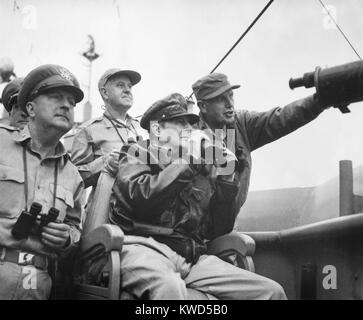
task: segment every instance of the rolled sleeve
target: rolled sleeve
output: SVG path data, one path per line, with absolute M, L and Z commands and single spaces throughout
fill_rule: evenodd
M 66 247 L 62 249 L 62 254 L 68 254 L 73 248 L 77 247 L 81 236 L 80 226 L 81 222 L 82 203 L 84 188 L 84 183 L 80 180 L 74 194 L 74 204 L 73 208 L 70 207 L 67 209 L 66 216 L 63 222 L 64 223 L 70 226 L 70 235 L 69 242 Z

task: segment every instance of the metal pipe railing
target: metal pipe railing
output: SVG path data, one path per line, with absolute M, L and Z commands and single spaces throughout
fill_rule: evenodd
M 354 213 L 354 205 L 353 182 L 353 172 L 352 161 L 348 160 L 340 160 L 339 163 L 339 215 L 342 216 L 349 215 Z

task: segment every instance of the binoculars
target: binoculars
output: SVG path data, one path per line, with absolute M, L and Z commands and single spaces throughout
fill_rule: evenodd
M 28 237 L 36 225 L 36 220 L 42 209 L 42 205 L 36 202 L 33 202 L 30 208 L 29 212 L 25 210 L 22 211 L 13 228 L 11 232 L 15 239 L 24 239 Z M 56 222 L 59 215 L 59 210 L 53 207 L 49 209 L 49 210 L 47 215 L 41 215 L 40 222 L 40 226 L 41 228 L 45 226 L 50 222 Z
M 149 140 L 143 140 L 142 137 L 137 137 L 137 142 L 133 139 L 128 139 L 128 144 L 123 146 L 121 151 L 126 153 L 132 158 L 138 158 L 141 162 L 149 164 L 169 164 L 172 159 L 180 158 L 189 161 L 190 164 L 199 165 L 213 164 L 217 168 L 220 175 L 229 175 L 233 173 L 239 164 L 238 160 L 233 152 L 229 150 L 224 146 L 222 141 L 209 136 L 201 130 L 193 129 L 182 138 L 176 130 L 170 130 L 170 135 L 166 135 L 165 144 L 159 144 L 159 140 L 156 139 L 156 143 L 152 144 Z M 173 146 L 168 144 L 172 138 L 175 140 L 179 139 L 180 145 L 174 151 Z M 152 146 L 156 149 L 155 156 L 147 152 L 148 146 Z

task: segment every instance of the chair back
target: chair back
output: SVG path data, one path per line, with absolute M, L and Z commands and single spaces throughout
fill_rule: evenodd
M 110 199 L 112 192 L 112 188 L 116 178 L 112 176 L 107 172 L 102 171 L 99 177 L 96 188 L 91 196 L 93 197 L 91 202 L 90 207 L 87 211 L 87 216 L 83 228 L 83 233 L 84 235 L 88 233 L 103 224 L 108 223 L 109 212 L 110 208 Z

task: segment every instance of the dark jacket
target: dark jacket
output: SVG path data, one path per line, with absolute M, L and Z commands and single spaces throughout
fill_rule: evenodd
M 147 236 L 152 236 L 159 241 L 166 243 L 179 253 L 185 256 L 183 250 L 179 250 L 178 246 L 186 246 L 182 242 L 190 240 L 197 245 L 205 248 L 205 240 L 214 238 L 218 236 L 232 231 L 234 220 L 234 200 L 238 190 L 237 182 L 229 182 L 213 177 L 202 170 L 200 165 L 196 165 L 172 163 L 165 167 L 159 164 L 149 164 L 139 159 L 127 156 L 126 146 L 121 154 L 118 174 L 114 185 L 111 199 L 110 222 L 119 225 L 126 234 L 131 234 Z M 174 245 L 170 241 L 176 240 L 179 244 Z M 147 154 L 150 155 L 150 148 Z
M 228 141 L 227 146 L 231 151 L 235 152 L 239 162 L 239 166 L 236 166 L 236 178 L 239 180 L 240 186 L 236 200 L 236 217 L 246 199 L 248 191 L 250 179 L 252 162 L 251 159 L 251 152 L 292 132 L 316 118 L 323 110 L 316 98 L 312 96 L 307 97 L 293 102 L 282 108 L 278 107 L 272 109 L 266 112 L 260 112 L 241 110 L 237 110 L 234 124 L 227 129 L 235 129 L 234 141 Z M 204 130 L 208 128 L 201 116 L 201 120 L 197 128 Z

